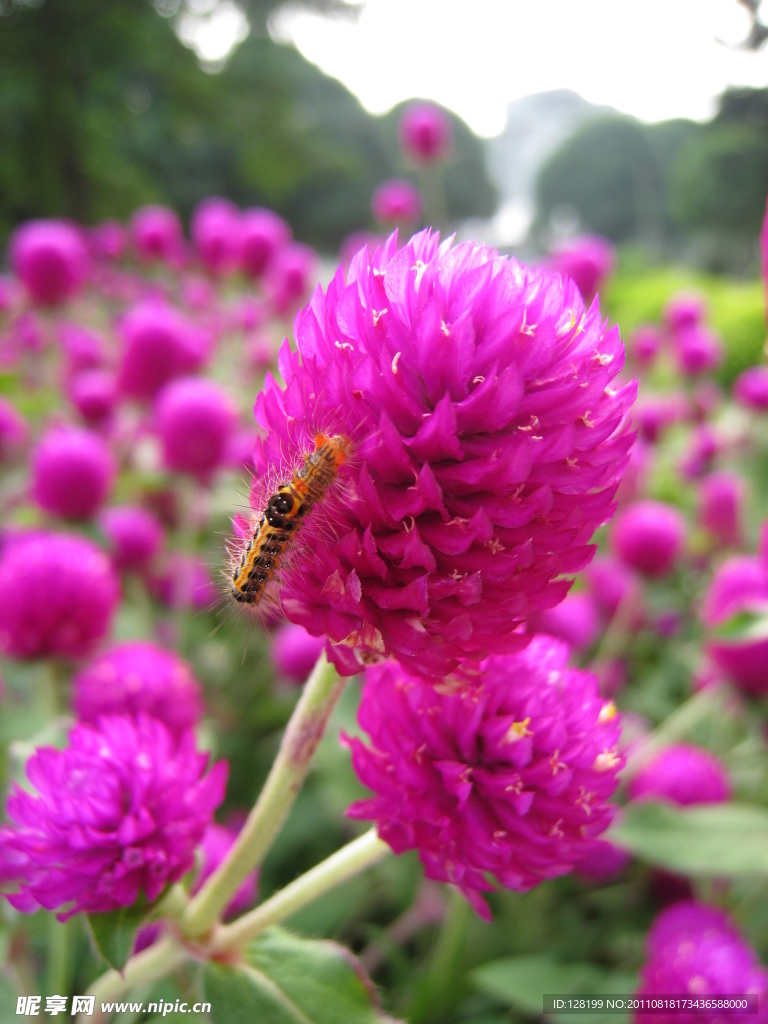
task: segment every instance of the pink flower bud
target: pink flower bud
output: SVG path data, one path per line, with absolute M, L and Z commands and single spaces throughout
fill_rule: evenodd
M 447 113 L 437 106 L 428 102 L 417 102 L 409 105 L 401 116 L 399 124 L 399 137 L 401 146 L 405 155 L 418 164 L 428 164 L 438 162 L 449 155 L 453 146 L 453 131 L 451 121 Z
M 611 534 L 611 540 L 614 550 L 626 565 L 650 577 L 664 577 L 674 568 L 682 553 L 686 532 L 686 524 L 682 513 L 672 506 L 656 501 L 647 500 L 638 502 L 621 510 L 617 516 Z
M 227 442 L 235 426 L 237 415 L 230 396 L 217 384 L 204 378 L 184 378 L 167 385 L 158 396 L 155 407 L 157 432 L 162 442 L 164 462 L 169 468 L 199 476 L 207 476 L 221 464 L 225 454 Z
M 49 220 L 29 221 L 16 230 L 11 242 L 11 261 L 14 269 L 33 301 L 44 306 L 55 306 L 75 295 L 82 288 L 88 273 L 88 252 L 77 228 L 63 221 Z
M 34 499 L 39 506 L 52 514 L 69 519 L 90 519 L 111 493 L 117 467 L 111 452 L 103 439 L 91 431 L 79 427 L 55 426 L 48 429 L 39 442 L 32 456 L 32 491 Z

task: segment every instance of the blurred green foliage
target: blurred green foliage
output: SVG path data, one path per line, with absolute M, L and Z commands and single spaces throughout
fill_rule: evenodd
M 620 325 L 625 343 L 639 324 L 660 322 L 665 304 L 678 292 L 695 292 L 705 296 L 708 309 L 708 321 L 724 340 L 725 358 L 716 378 L 727 388 L 743 370 L 763 360 L 763 348 L 766 343 L 766 301 L 762 281 L 747 282 L 677 267 L 651 266 L 639 263 L 630 252 L 626 259 L 622 258 L 618 270 L 601 294 L 601 300 L 612 319 Z
M 254 30 L 219 74 L 207 73 L 176 35 L 171 19 L 162 16 L 148 0 L 45 0 L 41 4 L 7 0 L 0 4 L 0 238 L 25 218 L 66 215 L 86 224 L 112 217 L 126 219 L 137 206 L 151 202 L 168 203 L 185 216 L 205 195 L 224 194 L 243 206 L 268 205 L 288 219 L 298 236 L 325 250 L 334 249 L 345 235 L 370 223 L 370 195 L 382 180 L 405 171 L 396 138 L 399 109 L 377 119 L 366 113 L 347 89 L 306 61 L 296 50 Z M 495 209 L 496 195 L 486 173 L 481 144 L 461 121 L 454 117 L 455 149 L 444 179 L 448 219 L 488 215 Z M 277 0 L 246 5 L 256 28 L 263 27 Z M 314 0 L 306 5 L 327 8 L 328 0 Z
M 768 171 L 768 89 L 758 90 L 728 90 L 721 98 L 717 117 L 704 125 L 680 119 L 649 126 L 625 116 L 613 116 L 586 123 L 554 153 L 539 172 L 536 192 L 537 212 L 533 231 L 544 240 L 554 215 L 563 208 L 576 215 L 583 229 L 604 235 L 616 242 L 636 241 L 650 247 L 657 255 L 678 258 L 715 272 L 751 272 L 757 267 L 757 240 L 765 211 Z

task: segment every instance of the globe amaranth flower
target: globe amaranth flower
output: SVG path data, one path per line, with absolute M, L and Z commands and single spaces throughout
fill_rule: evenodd
M 53 514 L 67 519 L 82 520 L 91 518 L 109 495 L 117 472 L 116 462 L 107 444 L 100 435 L 83 428 L 67 426 L 53 426 L 46 431 L 32 455 L 32 492 L 34 500 L 40 507 Z
M 164 541 L 164 530 L 161 522 L 153 512 L 140 506 L 130 506 L 126 505 L 107 508 L 100 515 L 98 521 L 108 540 L 115 566 L 121 570 L 143 570 L 147 565 L 162 548 Z
M 669 299 L 663 310 L 663 320 L 666 327 L 673 335 L 680 330 L 700 325 L 707 313 L 707 306 L 704 297 L 697 293 L 691 292 L 678 292 Z
M 403 179 L 392 179 L 381 184 L 374 193 L 371 202 L 371 207 L 374 218 L 385 225 L 412 224 L 419 219 L 421 212 L 421 198 L 418 189 L 410 181 Z
M 111 261 L 119 259 L 124 254 L 127 242 L 126 231 L 124 227 L 118 220 L 106 220 L 92 228 L 89 235 L 89 243 L 92 254 L 98 258 Z
M 305 301 L 318 277 L 318 258 L 313 249 L 300 243 L 291 243 L 278 250 L 270 261 L 265 277 L 265 289 L 271 305 L 278 315 L 284 316 L 295 311 L 299 305 Z
M 107 363 L 107 356 L 105 339 L 93 330 L 85 328 L 78 324 L 65 322 L 57 324 L 56 337 L 63 350 L 67 376 L 86 370 L 102 368 Z
M 324 644 L 323 638 L 313 636 L 301 626 L 289 624 L 282 627 L 271 637 L 270 648 L 270 658 L 278 676 L 296 684 L 304 684 L 323 650 Z
M 730 798 L 731 785 L 725 768 L 718 758 L 705 749 L 685 744 L 675 744 L 664 749 L 642 766 L 629 783 L 628 792 L 632 799 L 653 799 L 666 800 L 680 806 L 702 803 L 724 802 Z
M 637 502 L 622 510 L 616 519 L 611 532 L 611 542 L 616 552 L 625 564 L 647 576 L 660 578 L 672 571 L 682 554 L 686 533 L 685 519 L 678 509 L 665 503 L 649 500 Z
M 453 146 L 453 128 L 448 114 L 438 106 L 427 102 L 416 102 L 409 105 L 402 114 L 399 122 L 398 131 L 400 143 L 405 155 L 418 164 L 428 164 L 440 161 L 449 155 Z
M 0 555 L 0 651 L 9 656 L 22 659 L 41 657 L 80 657 L 88 653 L 109 631 L 113 614 L 119 601 L 119 583 L 107 555 L 91 541 L 75 535 L 38 532 L 3 537 Z
M 222 761 L 205 774 L 210 756 L 198 752 L 191 730 L 176 738 L 161 722 L 147 715 L 102 717 L 96 726 L 80 723 L 71 731 L 66 749 L 39 748 L 27 764 L 27 774 L 37 793 L 26 792 L 17 783 L 8 798 L 7 813 L 11 823 L 0 828 L 0 859 L 13 862 L 17 891 L 4 895 L 22 913 L 39 909 L 58 910 L 61 921 L 77 912 L 98 913 L 133 905 L 142 894 L 153 903 L 168 885 L 178 880 L 194 865 L 194 852 L 224 796 L 228 768 Z
M 201 477 L 207 476 L 222 464 L 228 441 L 236 425 L 237 411 L 230 397 L 215 381 L 202 378 L 184 378 L 170 383 L 159 393 L 155 406 L 156 429 L 161 441 L 164 463 L 171 469 Z
M 702 604 L 701 617 L 708 631 L 705 649 L 709 657 L 724 676 L 747 693 L 760 696 L 768 692 L 768 566 L 758 556 L 731 556 L 716 569 Z
M 261 278 L 277 253 L 290 244 L 293 237 L 289 226 L 279 215 L 270 210 L 261 208 L 254 208 L 242 212 L 240 227 L 240 263 L 244 273 L 254 279 Z
M 206 343 L 202 332 L 173 307 L 159 300 L 147 299 L 133 306 L 120 323 L 119 331 L 123 345 L 123 351 L 117 382 L 122 393 L 140 400 L 151 399 L 169 381 L 198 369 L 206 358 Z
M 67 389 L 70 400 L 88 426 L 98 429 L 108 424 L 117 403 L 117 390 L 116 379 L 111 371 L 98 369 L 80 371 L 70 379 Z
M 607 828 L 613 812 L 607 801 L 615 789 L 622 758 L 615 752 L 621 726 L 614 706 L 600 698 L 595 676 L 567 665 L 568 647 L 553 638 L 538 637 L 519 654 L 493 657 L 484 662 L 474 684 L 457 690 L 437 688 L 389 663 L 367 669 L 358 720 L 371 739 L 370 748 L 357 738 L 348 739 L 355 773 L 376 795 L 351 805 L 349 816 L 376 821 L 378 833 L 398 854 L 415 848 L 429 878 L 455 884 L 484 918 L 490 915 L 481 893 L 494 888 L 489 875 L 501 886 L 522 892 L 570 870 L 580 859 L 599 847 L 597 836 Z
M 278 361 L 284 389 L 269 375 L 256 404 L 256 419 L 267 433 L 254 453 L 257 472 L 251 502 L 262 513 L 272 485 L 313 450 L 317 430 L 345 436 L 351 450 L 338 484 L 303 524 L 294 554 L 302 572 L 300 582 L 282 574 L 282 603 L 290 619 L 333 641 L 332 656 L 342 671 L 355 671 L 361 661 L 390 654 L 424 675 L 443 677 L 465 658 L 480 658 L 521 646 L 515 631 L 533 609 L 552 606 L 564 597 L 570 582 L 557 577 L 582 569 L 592 556 L 591 535 L 613 512 L 613 498 L 632 439 L 625 422 L 635 386 L 610 387 L 624 360 L 617 329 L 604 330 L 596 304 L 586 313 L 575 285 L 543 270 L 530 270 L 477 243 L 445 244 L 425 230 L 398 251 L 395 234 L 371 256 L 364 248 L 353 260 L 346 280 L 340 269 L 324 294 L 320 288 L 296 322 L 298 352 L 283 347 Z
M 768 412 L 768 365 L 757 365 L 749 368 L 741 373 L 734 383 L 733 388 L 733 396 L 736 401 L 750 410 L 757 412 Z
M 597 292 L 601 285 L 612 273 L 615 263 L 615 251 L 613 245 L 606 239 L 600 236 L 583 236 L 574 239 L 555 250 L 551 258 L 553 269 L 562 274 L 571 278 L 576 284 L 585 300 L 590 300 Z
M 109 647 L 79 670 L 73 680 L 73 707 L 80 720 L 95 725 L 101 715 L 128 714 L 136 716 L 143 712 L 160 720 L 173 734 L 178 734 L 197 725 L 204 711 L 200 686 L 187 662 L 171 651 L 146 641 L 130 641 Z
M 164 261 L 172 264 L 182 256 L 184 245 L 183 229 L 178 215 L 170 208 L 157 205 L 142 207 L 135 212 L 130 223 L 130 233 L 136 253 L 143 262 Z
M 72 297 L 82 288 L 88 273 L 88 251 L 76 227 L 63 221 L 51 220 L 37 220 L 25 223 L 15 232 L 10 245 L 11 262 L 16 273 L 33 301 L 43 306 L 55 306 Z
M 190 225 L 190 236 L 201 262 L 210 273 L 220 275 L 233 271 L 236 267 L 240 256 L 240 216 L 238 208 L 231 201 L 218 197 L 211 197 L 198 204 L 192 214 Z
M 740 543 L 742 535 L 742 523 L 746 492 L 745 482 L 739 475 L 726 471 L 717 471 L 704 478 L 699 485 L 699 507 L 698 516 L 700 524 L 724 547 L 734 546 Z
M 758 1013 L 728 1013 L 727 1019 L 735 1024 L 746 1024 L 749 1020 L 761 1023 L 767 1019 L 768 972 L 760 965 L 754 952 L 722 910 L 692 901 L 674 903 L 657 917 L 646 938 L 646 961 L 641 971 L 638 995 L 646 997 L 657 995 L 682 995 L 696 997 L 757 994 L 758 998 Z M 656 1024 L 709 1024 L 723 1019 L 723 1013 L 716 1011 L 677 1011 L 635 1015 L 635 1021 Z
M 724 357 L 724 351 L 721 339 L 706 325 L 698 324 L 679 329 L 675 335 L 675 354 L 678 368 L 683 375 L 692 377 L 713 371 L 721 364 Z
M 530 633 L 542 633 L 562 639 L 575 651 L 584 651 L 594 642 L 600 631 L 600 622 L 599 607 L 589 594 L 584 592 L 570 592 L 562 602 L 553 608 L 533 613 L 527 627 Z
M 654 324 L 642 324 L 636 328 L 630 338 L 629 345 L 630 352 L 633 358 L 639 365 L 647 367 L 654 363 L 662 347 L 661 330 Z

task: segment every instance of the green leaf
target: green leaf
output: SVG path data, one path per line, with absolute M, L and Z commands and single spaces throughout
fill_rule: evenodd
M 229 966 L 210 963 L 206 966 L 203 979 L 204 999 L 212 1004 L 211 1017 L 215 1024 L 318 1024 L 396 1024 L 381 1012 L 372 984 L 359 964 L 348 950 L 333 942 L 302 939 L 277 927 L 267 931 L 248 947 L 245 963 Z
M 87 914 L 86 918 L 91 936 L 98 951 L 110 966 L 120 972 L 131 954 L 137 932 L 148 916 L 149 908 L 145 905 L 140 904 L 110 912 Z
M 768 809 L 758 806 L 725 803 L 682 808 L 660 803 L 641 802 L 625 807 L 621 820 L 607 833 L 607 838 L 644 860 L 672 871 L 695 876 L 737 877 L 747 875 L 768 874 Z
M 471 973 L 472 980 L 481 990 L 517 1010 L 538 1017 L 542 1015 L 544 995 L 627 994 L 634 990 L 636 982 L 634 976 L 607 970 L 591 963 L 561 963 L 543 953 L 495 960 L 478 968 Z M 576 1019 L 579 1024 L 584 1024 L 599 1019 L 597 1015 L 580 1013 Z M 548 1014 L 548 1016 L 565 1020 L 565 1015 Z M 568 1015 L 571 1024 L 575 1021 L 573 1015 Z M 618 1015 L 612 1015 L 611 1020 L 615 1023 Z

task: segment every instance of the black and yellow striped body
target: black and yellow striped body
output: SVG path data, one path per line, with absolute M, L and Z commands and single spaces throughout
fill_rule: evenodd
M 341 435 L 328 438 L 318 433 L 315 439 L 316 446 L 314 451 L 304 456 L 304 463 L 289 482 L 281 484 L 269 500 L 259 523 L 233 572 L 231 594 L 238 603 L 257 605 L 263 597 L 266 587 L 273 578 L 308 513 L 322 499 L 337 476 L 339 469 L 345 460 L 348 447 L 348 440 Z

